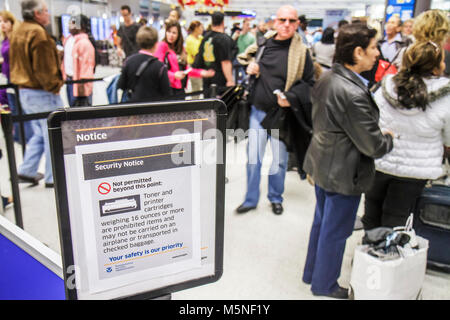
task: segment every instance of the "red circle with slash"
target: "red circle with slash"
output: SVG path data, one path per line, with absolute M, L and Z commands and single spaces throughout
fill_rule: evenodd
M 111 185 L 109 183 L 103 182 L 105 183 L 101 183 L 98 187 L 98 192 L 103 195 L 104 195 L 108 194 L 111 190 Z

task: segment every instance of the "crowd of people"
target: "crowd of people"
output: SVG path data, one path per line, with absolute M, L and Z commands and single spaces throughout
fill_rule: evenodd
M 187 90 L 199 91 L 215 84 L 220 93 L 236 84 L 236 72 L 241 72 L 253 78 L 249 96 L 250 108 L 247 154 L 247 183 L 244 201 L 236 210 L 237 214 L 243 214 L 256 209 L 260 198 L 261 167 L 267 142 L 271 142 L 272 162 L 268 177 L 268 197 L 274 214 L 281 215 L 283 211 L 284 182 L 290 156 L 294 156 L 300 177 L 315 185 L 316 204 L 302 280 L 310 285 L 313 295 L 348 298 L 348 290 L 338 284 L 346 240 L 352 233 L 361 196 L 365 194 L 363 227 L 367 230 L 382 226 L 393 227 L 404 225 L 416 199 L 421 193 L 426 182 L 440 177 L 444 174 L 443 159 L 448 156 L 450 144 L 450 82 L 448 72 L 450 22 L 446 13 L 439 10 L 429 10 L 410 20 L 402 22 L 395 14 L 386 23 L 384 33 L 372 28 L 363 20 L 341 21 L 336 28 L 326 27 L 313 45 L 306 38 L 308 20 L 290 5 L 280 6 L 273 21 L 252 26 L 248 19 L 233 27 L 230 34 L 225 32 L 224 13 L 214 12 L 206 32 L 200 21 L 192 21 L 187 31 L 180 25 L 180 11 L 173 10 L 159 33 L 152 27 L 135 23 L 129 5 L 121 6 L 123 22 L 117 32 L 117 49 L 125 58 L 117 86 L 127 94 L 130 101 L 157 101 L 170 96 L 181 100 Z M 93 79 L 95 67 L 95 50 L 89 35 L 88 19 L 82 15 L 70 19 L 70 35 L 64 42 L 63 50 L 59 50 L 45 28 L 49 23 L 49 13 L 45 0 L 23 0 L 22 5 L 23 22 L 19 23 L 9 12 L 0 12 L 0 24 L 4 39 L 2 44 L 3 72 L 9 81 L 19 86 L 20 100 L 25 114 L 55 110 L 62 105 L 60 90 L 66 80 Z M 24 159 L 18 170 L 18 177 L 24 182 L 36 184 L 43 178 L 47 187 L 53 187 L 53 181 L 46 119 L 32 121 Z M 69 84 L 66 91 L 70 106 L 88 106 L 92 104 L 92 83 Z M 0 92 L 1 103 L 14 108 L 14 103 L 8 94 Z M 42 154 L 46 158 L 45 175 L 37 173 Z M 385 69 L 380 61 L 387 61 L 389 66 Z M 272 134 L 271 129 L 277 129 L 280 135 Z

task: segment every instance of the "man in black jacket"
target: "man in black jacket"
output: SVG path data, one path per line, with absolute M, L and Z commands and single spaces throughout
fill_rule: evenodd
M 256 76 L 256 80 L 252 95 L 252 104 L 250 116 L 250 126 L 248 143 L 247 190 L 244 203 L 236 209 L 236 213 L 245 213 L 256 208 L 260 196 L 259 189 L 261 174 L 261 167 L 267 140 L 270 139 L 273 159 L 269 174 L 268 198 L 271 203 L 272 211 L 278 215 L 284 211 L 282 206 L 285 176 L 287 167 L 288 155 L 286 144 L 280 136 L 286 132 L 276 122 L 283 122 L 283 127 L 293 116 L 289 118 L 290 111 L 302 113 L 299 109 L 308 104 L 310 97 L 310 89 L 314 83 L 314 69 L 312 60 L 305 45 L 296 31 L 299 23 L 296 9 L 286 4 L 278 10 L 275 24 L 276 32 L 264 35 L 267 39 L 259 62 L 250 62 L 247 68 L 247 73 Z M 278 135 L 274 134 L 265 129 L 276 129 L 281 133 Z M 246 51 L 252 51 L 252 45 Z M 280 94 L 273 94 L 277 89 Z M 306 118 L 309 112 L 305 110 Z M 260 46 L 257 55 L 261 52 Z
M 337 40 L 334 62 L 331 70 L 317 82 L 313 92 L 313 137 L 305 158 L 304 169 L 315 180 L 316 202 L 315 216 L 310 235 L 307 257 L 302 281 L 309 284 L 314 295 L 342 298 L 348 298 L 348 292 L 337 283 L 340 273 L 346 240 L 352 233 L 361 194 L 369 189 L 375 176 L 374 158 L 382 157 L 393 148 L 393 135 L 391 131 L 382 132 L 378 125 L 379 111 L 367 87 L 366 80 L 360 76 L 361 72 L 371 69 L 379 54 L 375 38 L 376 31 L 360 24 L 342 27 Z

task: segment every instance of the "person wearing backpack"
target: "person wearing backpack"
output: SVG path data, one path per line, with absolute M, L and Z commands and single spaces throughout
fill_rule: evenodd
M 120 77 L 117 84 L 117 87 L 131 94 L 130 101 L 155 101 L 160 100 L 165 97 L 171 95 L 171 91 L 168 74 L 167 67 L 154 56 L 158 37 L 157 31 L 153 27 L 143 26 L 139 30 L 136 36 L 136 40 L 140 50 L 135 54 L 131 56 L 126 60 Z
M 210 31 L 205 34 L 193 65 L 194 68 L 214 69 L 215 74 L 212 78 L 203 78 L 203 88 L 205 89 L 210 88 L 212 84 L 216 84 L 218 88 L 218 94 L 223 93 L 226 89 L 223 87 L 230 87 L 235 85 L 232 69 L 232 62 L 237 52 L 233 40 L 224 32 L 225 28 L 224 21 L 224 14 L 220 12 L 214 12 L 211 17 L 212 26 Z

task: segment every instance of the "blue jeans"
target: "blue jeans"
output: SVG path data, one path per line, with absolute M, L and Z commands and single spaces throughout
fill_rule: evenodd
M 337 281 L 340 275 L 346 240 L 352 233 L 361 196 L 351 196 L 343 195 L 338 193 L 328 192 L 316 185 L 315 187 L 316 199 L 316 204 L 314 220 L 311 230 L 303 276 L 303 281 L 311 285 L 311 291 L 316 294 L 323 295 L 328 295 L 337 289 L 338 285 Z
M 18 115 L 18 108 L 17 108 L 15 99 L 16 95 L 11 93 L 7 93 L 7 96 L 10 108 L 13 115 Z M 33 132 L 32 129 L 32 125 L 30 121 L 24 121 L 23 124 L 25 136 L 25 142 L 29 141 L 31 137 Z M 13 137 L 14 141 L 19 142 L 20 142 L 20 124 L 16 121 L 13 126 L 14 127 L 13 132 Z
M 39 165 L 42 155 L 45 155 L 45 173 L 44 178 L 46 183 L 53 183 L 52 167 L 48 134 L 47 119 L 32 120 L 33 134 L 27 145 L 24 157 L 24 160 L 18 170 L 19 174 L 32 177 L 36 176 Z M 31 114 L 52 111 L 56 110 L 58 107 L 62 107 L 63 103 L 60 96 L 43 90 L 29 89 L 20 89 L 20 99 L 24 113 L 27 114 Z
M 67 84 L 66 82 L 66 90 L 68 103 L 70 107 L 73 107 L 75 100 L 73 92 L 73 84 Z M 71 76 L 67 76 L 67 81 L 71 81 L 73 79 Z
M 76 98 L 74 95 L 74 84 L 66 84 L 66 87 L 67 99 L 70 107 L 73 107 L 75 103 Z M 89 105 L 92 106 L 92 94 L 89 96 L 88 97 Z M 67 80 L 70 81 L 74 79 L 70 76 L 66 76 Z
M 259 200 L 260 191 L 261 168 L 268 138 L 270 139 L 273 159 L 269 172 L 268 184 L 268 198 L 271 203 L 282 203 L 283 200 L 282 195 L 284 191 L 284 182 L 287 168 L 288 154 L 285 144 L 281 141 L 269 135 L 265 129 L 260 124 L 266 115 L 264 111 L 259 110 L 252 106 L 250 115 L 249 132 L 247 151 L 248 160 L 247 167 L 247 191 L 243 205 L 250 207 L 256 206 Z

